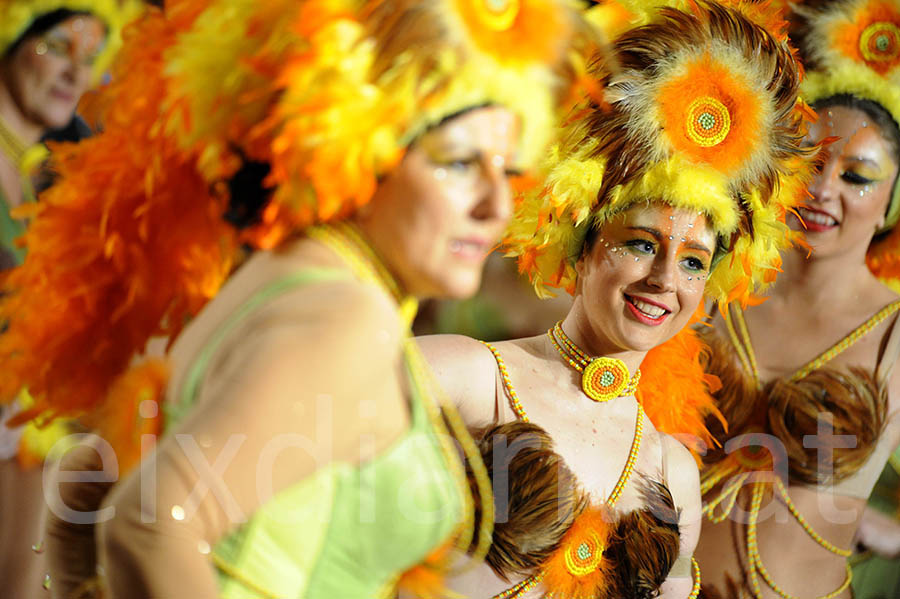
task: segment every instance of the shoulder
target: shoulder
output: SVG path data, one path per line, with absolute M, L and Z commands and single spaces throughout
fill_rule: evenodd
M 692 496 L 695 490 L 697 499 L 699 500 L 699 471 L 697 463 L 691 452 L 680 442 L 674 437 L 668 434 L 659 432 L 660 442 L 668 481 L 675 494 L 678 489 L 682 495 Z
M 474 339 L 459 335 L 435 335 L 416 338 L 416 340 L 443 390 L 459 410 L 467 425 L 478 426 L 485 424 L 493 419 L 496 395 L 497 364 L 490 350 L 482 343 Z
M 204 378 L 268 372 L 277 369 L 307 377 L 314 368 L 324 368 L 317 374 L 325 375 L 331 364 L 353 364 L 354 373 L 387 367 L 399 359 L 403 334 L 399 315 L 392 299 L 375 286 L 357 281 L 350 274 L 331 269 L 319 277 L 319 271 L 279 273 L 275 272 L 257 272 L 246 266 L 198 316 L 178 339 L 170 355 L 175 370 L 170 390 L 177 389 L 186 373 L 206 351 L 209 355 Z
M 660 441 L 662 448 L 666 480 L 680 514 L 680 522 L 682 541 L 682 554 L 687 555 L 691 554 L 699 538 L 702 509 L 698 466 L 691 452 L 675 438 L 665 433 L 660 433 Z
M 266 345 L 271 343 L 289 351 L 283 354 L 289 358 L 292 352 L 315 353 L 345 362 L 352 360 L 358 364 L 379 362 L 396 357 L 400 350 L 404 332 L 397 306 L 390 297 L 377 287 L 351 279 L 331 279 L 300 286 L 269 300 L 253 311 L 230 341 L 243 345 L 253 341 Z

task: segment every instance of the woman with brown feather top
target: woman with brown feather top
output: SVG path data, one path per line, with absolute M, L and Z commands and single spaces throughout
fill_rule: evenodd
M 900 2 L 859 0 L 817 1 L 796 6 L 790 33 L 809 69 L 800 92 L 820 115 L 805 143 L 823 145 L 818 172 L 809 186 L 807 202 L 788 223 L 797 231 L 804 231 L 809 250 L 800 248 L 784 255 L 783 272 L 763 303 L 746 310 L 724 310 L 704 333 L 713 347 L 708 367 L 723 383 L 718 405 L 729 423 L 727 434 L 719 426 L 712 429 L 723 446 L 705 457 L 703 488 L 708 517 L 696 555 L 705 573 L 704 589 L 712 596 L 771 598 L 851 597 L 852 572 L 847 562 L 867 499 L 892 450 L 900 441 L 900 377 L 893 369 L 900 341 L 898 295 L 880 281 L 900 278 L 897 175 L 900 162 L 900 28 Z
M 573 113 L 565 126 L 563 141 L 551 152 L 544 186 L 524 193 L 505 241 L 540 293 L 548 286 L 566 288 L 575 298 L 569 314 L 546 335 L 488 345 L 460 336 L 425 337 L 420 343 L 442 384 L 475 434 L 493 479 L 496 509 L 494 541 L 486 564 L 452 579 L 451 589 L 469 597 L 602 599 L 663 596 L 682 599 L 698 595 L 699 573 L 690 559 L 699 534 L 699 476 L 690 452 L 669 433 L 703 434 L 706 430 L 692 425 L 709 406 L 696 337 L 686 326 L 706 295 L 721 300 L 744 297 L 778 260 L 778 244 L 787 229 L 776 218 L 793 196 L 791 177 L 803 162 L 796 105 L 797 67 L 788 48 L 739 11 L 706 1 L 686 11 L 635 4 L 623 5 L 630 23 L 644 23 L 614 37 L 611 48 L 619 67 L 612 74 L 596 63 L 591 73 L 604 88 Z

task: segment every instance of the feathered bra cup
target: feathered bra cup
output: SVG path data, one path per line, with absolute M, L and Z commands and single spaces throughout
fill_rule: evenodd
M 657 480 L 643 478 L 639 482 L 644 508 L 624 513 L 591 506 L 587 496 L 566 464 L 554 450 L 552 441 L 546 431 L 535 424 L 517 421 L 472 431 L 492 480 L 496 514 L 493 542 L 485 560 L 501 579 L 520 578 L 541 570 L 546 588 L 559 590 L 553 575 L 565 580 L 572 576 L 554 570 L 567 569 L 566 557 L 568 545 L 577 538 L 573 553 L 586 552 L 584 538 L 595 539 L 601 563 L 592 573 L 604 579 L 590 599 L 651 599 L 665 580 L 679 554 L 680 541 L 677 511 L 671 494 L 665 484 Z
M 879 387 L 871 371 L 861 368 L 840 369 L 821 368 L 796 381 L 776 379 L 758 390 L 751 378 L 744 373 L 734 356 L 730 342 L 708 334 L 704 338 L 712 350 L 703 356 L 704 369 L 717 375 L 722 383 L 718 406 L 728 423 L 727 433 L 720 421 L 710 419 L 708 426 L 718 443 L 702 457 L 706 465 L 717 464 L 727 457 L 722 443 L 740 434 L 761 433 L 778 437 L 785 449 L 789 476 L 792 482 L 811 485 L 836 483 L 855 473 L 866 461 L 874 450 L 887 418 L 887 390 Z M 833 417 L 834 435 L 850 435 L 858 441 L 853 447 L 835 447 L 831 454 L 831 461 L 822 468 L 818 446 L 805 447 L 802 442 L 806 435 L 818 435 L 818 416 L 829 412 Z M 747 466 L 753 467 L 756 460 L 770 460 L 770 453 L 752 444 L 736 452 L 739 459 L 744 458 Z

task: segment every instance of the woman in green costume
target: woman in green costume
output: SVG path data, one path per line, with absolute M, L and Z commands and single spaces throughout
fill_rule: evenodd
M 472 295 L 478 286 L 484 259 L 498 239 L 512 210 L 509 178 L 530 166 L 546 145 L 580 65 L 573 63 L 592 37 L 575 6 L 561 0 L 291 1 L 167 1 L 164 14 L 152 11 L 133 28 L 103 99 L 105 132 L 59 157 L 61 177 L 28 234 L 29 261 L 10 277 L 0 317 L 10 319 L 0 350 L 18 379 L 5 390 L 27 383 L 38 403 L 29 415 L 74 413 L 98 425 L 104 439 L 71 457 L 111 477 L 112 465 L 138 467 L 113 486 L 93 521 L 79 518 L 98 505 L 112 483 L 60 484 L 65 509 L 54 509 L 48 542 L 57 597 L 91 585 L 112 597 L 381 597 L 402 586 L 421 596 L 437 594 L 450 547 L 485 551 L 490 519 L 474 532 L 473 503 L 492 504 L 487 490 L 473 497 L 451 439 L 475 456 L 473 443 L 431 383 L 408 332 L 418 297 Z M 164 363 L 148 362 L 119 376 L 152 335 L 176 338 Z M 53 296 L 68 325 L 64 341 L 50 340 L 63 324 L 29 307 L 74 280 L 77 288 Z M 240 241 L 260 248 L 235 273 L 228 274 Z M 166 429 L 152 454 L 142 454 L 139 444 L 155 440 L 157 422 Z M 70 270 L 37 268 L 68 262 L 57 252 L 81 254 Z M 95 533 L 103 580 L 93 582 Z M 476 479 L 487 482 L 476 463 Z

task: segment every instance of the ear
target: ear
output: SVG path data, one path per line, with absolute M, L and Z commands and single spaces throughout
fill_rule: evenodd
M 587 253 L 583 252 L 577 260 L 574 267 L 579 281 L 583 277 L 584 273 L 585 265 L 586 254 Z

